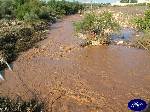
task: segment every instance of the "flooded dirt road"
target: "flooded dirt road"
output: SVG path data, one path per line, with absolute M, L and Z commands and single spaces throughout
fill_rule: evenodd
M 39 48 L 34 48 L 22 54 L 13 64 L 13 72 L 5 69 L 5 81 L 0 82 L 0 91 L 1 95 L 7 95 L 13 97 L 20 96 L 26 99 L 36 95 L 39 98 L 47 103 L 48 112 L 128 112 L 127 104 L 130 99 L 137 98 L 142 98 L 148 102 L 150 99 L 150 55 L 147 51 L 131 48 L 127 48 L 120 46 L 110 46 L 108 47 L 104 46 L 90 47 L 80 48 L 79 46 L 80 40 L 74 37 L 73 25 L 73 21 L 76 21 L 82 18 L 77 15 L 67 17 L 61 22 L 59 22 L 53 25 L 47 39 L 39 43 Z

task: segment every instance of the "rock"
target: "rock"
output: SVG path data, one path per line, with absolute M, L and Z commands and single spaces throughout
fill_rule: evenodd
M 89 45 L 87 41 L 86 40 L 82 40 L 79 44 L 81 47 L 85 47 L 85 46 Z
M 63 46 L 60 46 L 60 51 L 63 51 L 64 50 Z
M 139 37 L 141 35 L 137 34 L 136 33 L 136 37 Z
M 3 76 L 0 75 L 0 79 L 3 80 L 4 80 Z
M 78 38 L 85 39 L 87 39 L 87 36 L 81 33 L 76 34 L 78 35 Z
M 120 45 L 124 43 L 124 42 L 125 41 L 121 40 L 117 42 L 117 45 Z
M 92 45 L 95 46 L 100 45 L 100 42 L 98 41 L 91 41 Z
M 70 46 L 60 46 L 60 51 L 63 52 L 68 52 L 75 48 L 73 45 L 68 45 Z

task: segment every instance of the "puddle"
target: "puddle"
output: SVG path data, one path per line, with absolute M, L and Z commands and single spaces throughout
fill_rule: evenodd
M 132 39 L 136 34 L 137 33 L 134 29 L 130 28 L 125 28 L 121 29 L 121 30 L 119 34 L 112 34 L 111 38 L 112 38 L 113 41 L 123 40 L 126 41 L 132 40 Z

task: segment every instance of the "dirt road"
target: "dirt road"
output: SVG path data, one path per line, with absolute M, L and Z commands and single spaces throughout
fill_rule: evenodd
M 59 22 L 53 25 L 47 39 L 39 43 L 39 48 L 34 48 L 22 54 L 13 64 L 13 72 L 6 70 L 5 73 L 5 81 L 0 82 L 0 91 L 1 95 L 7 95 L 13 97 L 20 96 L 26 99 L 31 97 L 35 95 L 39 98 L 47 102 L 48 111 L 51 112 L 127 112 L 128 110 L 127 105 L 128 101 L 134 98 L 142 98 L 148 102 L 150 98 L 150 55 L 147 51 L 130 48 L 127 48 L 119 46 L 111 46 L 107 47 L 103 46 L 80 48 L 79 46 L 80 40 L 74 37 L 73 24 L 72 26 L 73 21 L 77 21 L 81 18 L 77 15 L 67 17 L 61 22 Z

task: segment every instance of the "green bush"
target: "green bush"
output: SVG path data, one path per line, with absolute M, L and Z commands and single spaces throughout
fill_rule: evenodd
M 143 49 L 148 50 L 150 51 L 150 33 L 149 32 L 145 32 L 145 35 L 142 37 L 138 37 L 140 38 L 135 39 L 133 46 L 139 48 Z
M 68 15 L 77 13 L 78 11 L 83 9 L 83 5 L 78 3 L 79 2 L 75 2 L 61 1 L 51 0 L 48 2 L 48 6 L 54 9 L 59 13 L 57 14 L 64 15 Z
M 133 46 L 138 48 L 142 48 L 148 50 L 150 50 L 150 32 L 149 34 L 150 28 L 150 10 L 146 10 L 145 13 L 144 17 L 139 18 L 135 18 L 134 21 L 134 25 L 135 23 L 136 28 L 142 31 L 143 31 L 144 35 L 145 36 L 135 39 Z
M 85 15 L 83 20 L 78 22 L 74 23 L 76 31 L 78 32 L 85 33 L 87 31 L 91 31 L 92 30 L 94 26 L 94 22 L 96 21 L 96 15 L 91 13 Z
M 137 29 L 144 31 L 145 30 L 150 30 L 150 10 L 146 10 L 145 13 L 144 17 L 138 18 L 136 18 L 134 19 L 134 23 Z
M 104 12 L 101 14 L 96 14 L 98 15 L 91 13 L 89 13 L 85 15 L 83 20 L 79 22 L 76 22 L 75 24 L 75 28 L 77 32 L 83 32 L 81 33 L 87 32 L 96 33 L 96 35 L 103 35 L 105 34 L 105 30 L 110 29 L 108 30 L 113 30 L 113 31 L 118 29 L 119 27 L 119 26 L 114 20 L 111 14 L 112 13 Z
M 25 13 L 24 17 L 23 18 L 24 20 L 29 21 L 35 20 L 39 19 L 37 14 L 36 14 L 33 12 L 31 12 L 27 13 L 29 12 Z
M 114 31 L 118 30 L 119 26 L 115 21 L 113 18 L 111 13 L 107 12 L 104 12 L 100 14 L 89 13 L 84 16 L 84 19 L 78 22 L 74 23 L 75 29 L 76 31 L 80 33 L 87 34 L 87 38 L 90 37 L 89 39 L 92 40 L 96 40 L 100 41 L 101 44 L 109 44 L 110 42 L 110 33 Z
M 23 20 L 27 18 L 28 19 L 32 19 L 30 20 L 34 19 L 38 19 L 39 17 L 38 18 L 38 14 L 40 7 L 40 1 L 38 0 L 32 0 L 34 1 L 29 0 L 29 1 L 24 2 L 24 4 L 18 5 L 16 8 L 16 18 L 19 18 L 17 19 Z
M 49 12 L 50 9 L 48 7 L 44 6 L 42 6 L 39 12 L 39 18 L 41 19 L 45 19 L 49 20 L 49 15 L 50 17 Z
M 15 12 L 14 7 L 13 0 L 0 0 L 0 14 L 1 18 L 5 18 L 10 19 L 14 17 L 15 16 Z
M 42 6 L 40 10 L 39 11 L 39 15 L 38 13 L 39 18 L 43 20 L 47 20 L 51 22 L 52 23 L 56 22 L 56 21 L 59 17 L 59 15 L 57 15 L 56 11 L 53 9 L 47 6 Z
M 32 20 L 39 19 L 51 21 L 56 21 L 55 19 L 64 15 L 68 15 L 77 13 L 79 10 L 83 9 L 83 5 L 78 3 L 79 2 L 75 2 L 61 1 L 51 0 L 47 3 L 43 1 L 37 0 L 0 0 L 0 19 L 3 18 L 7 19 L 16 18 L 20 20 Z

